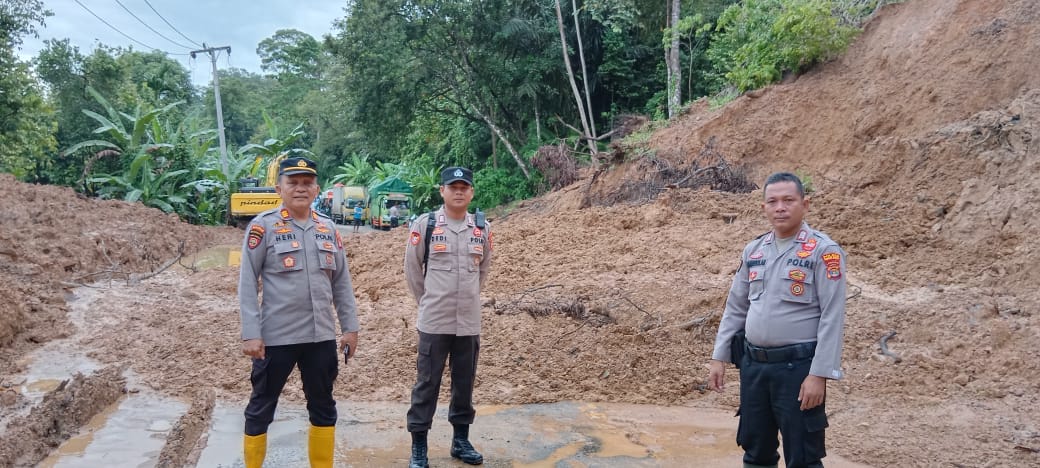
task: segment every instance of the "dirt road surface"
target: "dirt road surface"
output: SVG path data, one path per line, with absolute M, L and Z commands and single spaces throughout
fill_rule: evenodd
M 682 172 L 718 155 L 757 183 L 774 170 L 798 170 L 813 187 L 810 223 L 841 243 L 849 254 L 850 292 L 843 363 L 848 377 L 828 386 L 828 449 L 850 461 L 870 466 L 1040 466 L 1040 360 L 1040 291 L 1036 274 L 1040 174 L 1040 4 L 1025 0 L 914 0 L 882 8 L 845 55 L 786 82 L 743 96 L 717 111 L 700 102 L 652 136 L 646 149 L 619 148 L 606 170 L 496 217 L 493 272 L 485 295 L 481 360 L 475 398 L 482 407 L 572 403 L 576 406 L 617 404 L 671 407 L 679 415 L 696 408 L 733 412 L 739 383 L 731 370 L 723 394 L 705 391 L 706 365 L 725 296 L 744 243 L 768 229 L 759 212 L 761 191 L 737 195 L 704 187 L 665 189 L 663 174 Z M 248 361 L 239 353 L 235 266 L 201 265 L 193 253 L 241 243 L 240 230 L 189 226 L 158 211 L 120 202 L 82 199 L 68 189 L 22 184 L 0 175 L 0 354 L 0 461 L 25 467 L 45 458 L 64 440 L 81 436 L 88 417 L 118 402 L 121 389 L 175 400 L 180 408 L 206 408 L 207 392 L 228 412 L 248 394 Z M 349 235 L 346 240 L 363 329 L 357 357 L 335 387 L 338 401 L 377 405 L 404 405 L 414 376 L 415 302 L 406 293 L 401 266 L 407 230 Z M 70 351 L 52 360 L 76 363 L 85 376 L 43 375 L 51 359 L 30 354 L 54 343 Z M 178 419 L 153 426 L 154 438 L 191 438 Z M 217 410 L 190 420 L 216 441 Z M 302 402 L 296 377 L 283 394 L 287 408 Z M 647 448 L 664 433 L 654 429 L 630 442 Z M 183 265 L 149 276 L 183 251 Z M 200 457 L 207 444 L 186 444 Z M 884 335 L 891 354 L 880 353 Z

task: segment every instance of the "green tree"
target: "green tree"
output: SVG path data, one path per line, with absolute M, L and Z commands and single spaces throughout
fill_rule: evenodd
M 98 105 L 87 90 L 88 85 L 119 109 L 131 109 L 139 106 L 145 111 L 180 101 L 191 102 L 196 100 L 187 70 L 174 60 L 154 52 L 147 53 L 99 45 L 88 55 L 84 55 L 66 39 L 45 41 L 45 46 L 34 60 L 37 75 L 48 86 L 48 103 L 55 108 L 58 128 L 56 137 L 59 148 L 66 148 L 91 137 L 97 122 L 80 111 Z M 45 174 L 46 180 L 70 186 L 80 179 L 85 163 L 85 154 L 58 154 Z M 100 172 L 117 172 L 121 167 L 107 165 L 119 161 L 101 160 Z M 168 117 L 177 120 L 184 115 L 184 108 L 178 107 L 166 112 Z
M 741 92 L 760 87 L 778 80 L 786 72 L 797 73 L 819 61 L 828 59 L 843 50 L 859 31 L 853 27 L 841 25 L 832 13 L 836 8 L 831 0 L 746 0 L 727 8 L 719 18 L 716 28 L 718 32 L 707 52 L 718 73 L 724 77 L 726 82 Z
M 280 77 L 315 80 L 320 78 L 323 70 L 324 52 L 320 43 L 310 35 L 296 29 L 281 29 L 276 31 L 274 35 L 261 41 L 256 50 L 261 59 L 261 68 L 265 71 Z
M 15 51 L 21 46 L 24 36 L 37 34 L 37 29 L 51 13 L 43 8 L 43 2 L 39 0 L 0 0 L 0 171 L 12 173 L 19 178 L 38 178 L 39 166 L 47 157 L 47 153 L 55 148 L 53 111 L 44 101 L 37 83 L 29 73 L 28 64 L 18 60 Z
M 264 126 L 263 111 L 273 106 L 271 97 L 278 85 L 276 80 L 238 68 L 232 68 L 218 71 L 226 138 L 229 146 L 238 147 L 248 144 Z M 204 104 L 207 125 L 216 129 L 215 104 L 212 86 L 205 89 Z

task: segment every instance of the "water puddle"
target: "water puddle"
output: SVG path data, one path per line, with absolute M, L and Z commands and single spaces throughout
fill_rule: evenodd
M 72 333 L 70 337 L 49 342 L 30 353 L 19 362 L 19 367 L 26 369 L 20 375 L 10 376 L 6 380 L 16 383 L 18 391 L 35 405 L 42 399 L 45 394 L 56 389 L 77 373 L 88 375 L 101 368 L 100 363 L 88 357 L 85 349 L 78 345 L 77 333 Z M 69 298 L 69 321 L 78 329 L 84 327 L 85 310 L 99 293 L 97 289 L 87 288 L 78 288 Z
M 192 255 L 185 256 L 180 263 L 191 266 L 197 269 L 209 269 L 230 266 L 237 266 L 241 264 L 241 245 L 219 245 L 198 252 Z
M 473 444 L 485 455 L 484 467 L 541 468 L 572 467 L 685 467 L 741 466 L 742 452 L 734 441 L 737 420 L 729 411 L 711 409 L 599 403 L 561 402 L 557 403 L 513 406 L 481 406 L 471 432 Z M 336 435 L 335 467 L 406 466 L 410 451 L 410 437 L 405 428 L 406 404 L 339 401 Z M 301 468 L 309 467 L 306 454 L 308 425 L 306 410 L 302 406 L 281 404 L 270 428 L 266 466 Z M 207 443 L 198 462 L 199 467 L 242 467 L 241 451 L 244 403 L 217 402 Z M 451 431 L 445 408 L 439 408 L 429 439 L 431 466 L 462 466 L 449 455 Z M 827 466 L 839 468 L 866 468 L 832 455 L 827 458 Z
M 155 466 L 168 434 L 177 420 L 187 409 L 188 405 L 182 402 L 149 394 L 133 394 L 112 405 L 93 417 L 81 430 L 79 434 L 67 440 L 37 466 L 41 468 L 120 467 L 144 467 Z

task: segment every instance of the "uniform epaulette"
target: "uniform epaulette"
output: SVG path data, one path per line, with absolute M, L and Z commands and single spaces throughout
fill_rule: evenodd
M 769 234 L 769 233 L 773 231 L 766 231 L 766 232 L 756 237 L 755 240 L 761 239 L 762 238 Z
M 812 235 L 822 241 L 828 242 L 833 244 L 837 244 L 836 242 L 823 232 L 813 229 L 812 231 Z
M 255 215 L 254 219 L 259 219 L 270 214 L 279 212 L 280 208 L 281 207 L 276 207 L 261 212 L 256 215 Z

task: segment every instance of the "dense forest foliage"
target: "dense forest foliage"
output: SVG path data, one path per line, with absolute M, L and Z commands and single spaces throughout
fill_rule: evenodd
M 475 170 L 476 206 L 489 208 L 553 189 L 561 178 L 544 176 L 559 160 L 539 160 L 539 148 L 554 144 L 567 148 L 567 168 L 596 164 L 622 121 L 634 114 L 656 123 L 675 117 L 692 101 L 707 96 L 716 105 L 841 53 L 864 21 L 884 0 L 344 0 L 344 14 L 321 39 L 293 29 L 278 30 L 256 45 L 263 73 L 233 68 L 218 71 L 227 149 L 224 157 L 217 142 L 214 87 L 194 88 L 185 66 L 161 53 L 100 45 L 86 52 L 64 40 L 53 39 L 28 63 L 15 55 L 25 37 L 36 34 L 49 15 L 41 0 L 0 0 L 0 170 L 30 182 L 66 185 L 88 195 L 139 201 L 197 223 L 214 224 L 226 222 L 228 198 L 242 177 L 261 174 L 272 157 L 289 150 L 315 158 L 324 183 L 371 184 L 395 175 L 409 181 L 424 198 L 424 209 L 438 204 L 435 188 L 440 167 L 463 164 Z

